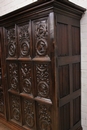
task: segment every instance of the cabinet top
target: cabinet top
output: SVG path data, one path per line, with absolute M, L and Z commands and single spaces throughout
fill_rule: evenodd
M 13 23 L 17 18 L 17 20 L 22 19 L 23 16 L 25 16 L 25 20 L 27 16 L 29 20 L 30 19 L 31 19 L 33 15 L 34 18 L 34 14 L 36 16 L 41 13 L 43 12 L 43 14 L 47 12 L 49 13 L 50 12 L 57 12 L 68 13 L 69 15 L 73 15 L 74 13 L 74 15 L 79 17 L 79 20 L 86 9 L 79 6 L 67 0 L 39 0 L 35 2 L 19 9 L 5 15 L 0 17 L 0 27 L 8 23 L 8 21 L 13 21 Z M 13 20 L 14 17 L 14 21 Z

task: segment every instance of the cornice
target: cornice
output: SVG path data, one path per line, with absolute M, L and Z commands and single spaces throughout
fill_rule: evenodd
M 38 1 L 33 3 L 21 8 L 17 10 L 12 12 L 0 17 L 0 27 L 7 25 L 5 24 L 15 23 L 15 21 L 19 21 L 22 20 L 22 22 L 25 18 L 25 20 L 29 18 L 33 18 L 31 17 L 35 18 L 36 17 L 41 13 L 43 14 L 45 12 L 49 13 L 50 12 L 55 10 L 55 9 L 59 11 L 63 10 L 63 14 L 64 12 L 64 11 L 70 14 L 70 15 L 73 14 L 77 16 L 79 16 L 79 18 L 80 18 L 86 9 L 85 9 L 70 2 L 65 0 L 40 0 Z

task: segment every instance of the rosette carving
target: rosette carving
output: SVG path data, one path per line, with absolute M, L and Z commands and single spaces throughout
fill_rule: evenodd
M 13 57 L 17 56 L 16 55 L 16 44 L 15 33 L 15 29 L 13 28 L 8 30 L 7 31 L 7 36 L 8 50 L 8 56 Z
M 20 27 L 19 28 L 19 37 L 20 51 L 20 56 L 23 57 L 29 56 L 30 50 L 30 38 L 29 29 L 29 25 L 25 25 Z
M 50 84 L 49 77 L 49 69 L 47 68 L 49 68 L 48 64 L 37 64 L 36 67 L 36 71 L 37 81 L 38 95 L 45 98 L 49 97 L 49 88 Z
M 34 106 L 33 102 L 32 102 L 28 100 L 24 100 L 24 109 L 25 123 L 26 125 L 31 128 L 34 126 Z
M 19 121 L 20 119 L 20 101 L 19 97 L 11 95 L 13 96 L 11 96 L 12 104 L 11 105 L 12 117 L 14 120 Z
M 31 92 L 31 65 L 28 63 L 21 63 L 21 69 L 20 73 L 21 71 L 20 75 L 22 80 L 21 79 L 21 83 L 23 91 L 23 92 L 28 93 L 30 94 Z
M 39 104 L 38 103 L 39 109 L 39 126 L 40 130 L 52 130 L 51 126 L 52 120 L 51 122 L 51 117 L 50 113 L 51 115 L 50 107 L 45 105 Z

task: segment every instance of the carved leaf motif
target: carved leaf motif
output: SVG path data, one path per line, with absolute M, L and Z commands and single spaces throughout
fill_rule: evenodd
M 24 110 L 25 122 L 28 127 L 32 128 L 34 125 L 34 107 L 33 102 L 32 102 L 28 100 L 24 100 Z
M 10 86 L 12 90 L 13 89 L 17 91 L 18 91 L 18 68 L 16 63 L 10 63 L 9 66 L 9 73 L 10 79 L 9 77 L 10 82 Z
M 19 36 L 20 50 L 20 55 L 23 57 L 25 57 L 29 55 L 30 49 L 30 38 L 29 29 L 29 25 L 26 25 L 19 27 Z
M 21 79 L 22 83 L 23 92 L 27 93 L 31 93 L 31 65 L 28 63 L 22 63 L 21 66 L 21 77 L 22 81 Z
M 16 54 L 16 44 L 15 33 L 15 29 L 13 28 L 8 30 L 7 31 L 7 36 L 8 50 L 8 54 L 10 57 L 14 57 Z
M 39 126 L 41 130 L 52 130 L 51 127 L 51 123 L 52 123 L 51 119 L 51 115 L 49 114 L 51 114 L 50 109 L 50 107 L 42 104 L 38 104 L 39 108 Z
M 47 41 L 48 35 L 48 31 L 47 20 L 42 20 L 44 21 L 37 22 L 35 28 L 35 32 L 36 46 L 36 51 L 37 55 L 41 56 L 45 56 L 47 53 L 48 45 Z
M 4 103 L 3 94 L 1 90 L 0 95 L 0 112 L 3 113 L 4 113 Z
M 13 120 L 14 119 L 17 121 L 21 120 L 20 119 L 20 101 L 19 97 L 11 95 L 13 96 L 11 98 L 12 102 L 11 107 Z
M 48 64 L 37 64 L 36 67 L 36 71 L 37 83 L 38 91 L 38 95 L 45 98 L 49 96 L 49 88 L 50 84 L 49 77 L 49 69 L 47 68 L 49 68 Z

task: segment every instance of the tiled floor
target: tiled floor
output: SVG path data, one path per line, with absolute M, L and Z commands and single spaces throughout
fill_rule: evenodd
M 0 124 L 0 130 L 12 130 L 9 128 L 5 125 L 1 123 Z

